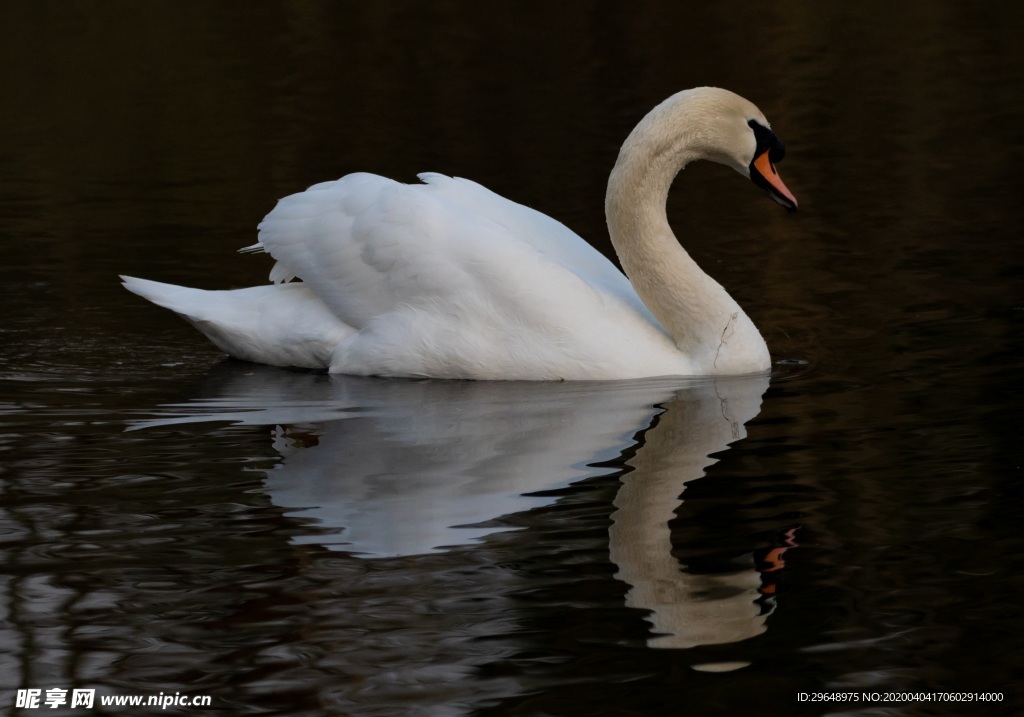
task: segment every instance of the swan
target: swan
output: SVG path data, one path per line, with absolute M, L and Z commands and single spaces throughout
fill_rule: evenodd
M 268 285 L 225 291 L 207 291 L 122 276 L 125 288 L 184 317 L 224 351 L 236 358 L 273 365 L 320 369 L 342 374 L 492 380 L 593 380 L 749 374 L 767 371 L 771 363 L 766 343 L 751 319 L 720 284 L 703 272 L 677 241 L 665 216 L 668 191 L 677 173 L 691 161 L 704 158 L 734 168 L 791 212 L 798 204 L 775 168 L 785 149 L 756 105 L 725 89 L 706 87 L 680 91 L 652 109 L 626 138 L 608 181 L 605 208 L 610 237 L 625 274 L 562 223 L 467 180 L 426 172 L 412 185 L 365 173 L 354 173 L 281 199 L 258 227 L 258 243 L 241 251 L 268 252 L 276 261 Z

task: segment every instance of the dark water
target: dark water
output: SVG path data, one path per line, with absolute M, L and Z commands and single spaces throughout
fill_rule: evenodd
M 18 688 L 95 688 L 98 694 L 206 694 L 221 713 L 303 715 L 876 715 L 1013 714 L 1024 708 L 1024 491 L 1021 487 L 1021 252 L 1024 79 L 1020 5 L 1011 2 L 698 4 L 520 3 L 482 8 L 460 3 L 24 3 L 0 3 L 0 556 L 0 701 L 13 712 Z M 226 362 L 189 327 L 119 288 L 117 272 L 216 289 L 263 282 L 267 259 L 235 254 L 279 196 L 358 169 L 410 180 L 423 169 L 465 176 L 557 217 L 607 251 L 601 210 L 605 179 L 623 137 L 645 111 L 678 88 L 721 84 L 759 103 L 790 150 L 781 170 L 802 208 L 791 218 L 723 167 L 691 167 L 678 182 L 669 213 L 683 242 L 761 326 L 778 364 L 772 380 L 535 385 L 395 381 L 318 376 Z M 1002 692 L 1002 703 L 798 703 L 799 691 Z M 145 714 L 146 709 L 95 706 L 94 713 Z

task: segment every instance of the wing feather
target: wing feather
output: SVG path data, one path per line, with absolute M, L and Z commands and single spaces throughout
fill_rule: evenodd
M 278 261 L 270 276 L 275 283 L 299 276 L 349 325 L 360 327 L 373 318 L 393 309 L 397 303 L 412 303 L 459 290 L 467 280 L 465 264 L 472 256 L 475 270 L 482 264 L 494 264 L 497 245 L 511 242 L 526 254 L 529 248 L 537 260 L 553 262 L 613 299 L 653 321 L 621 271 L 567 227 L 546 215 L 508 200 L 469 180 L 427 173 L 420 175 L 425 184 L 406 185 L 372 174 L 351 174 L 339 180 L 317 184 L 306 191 L 283 198 L 259 226 L 259 244 Z
M 413 375 L 421 365 L 431 367 L 423 373 L 486 377 L 508 365 L 522 364 L 525 376 L 558 374 L 564 364 L 584 366 L 608 360 L 608 340 L 634 346 L 671 347 L 670 340 L 617 268 L 564 225 L 536 211 L 510 201 L 469 180 L 422 174 L 423 184 L 407 185 L 373 175 L 356 173 L 283 199 L 259 226 L 260 245 L 278 261 L 271 278 L 298 276 L 344 323 L 358 330 L 335 360 L 344 361 L 343 371 Z

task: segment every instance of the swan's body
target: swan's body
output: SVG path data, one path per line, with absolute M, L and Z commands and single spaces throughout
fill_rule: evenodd
M 485 379 L 614 379 L 672 375 L 719 375 L 761 372 L 771 367 L 767 346 L 753 323 L 722 287 L 702 271 L 676 241 L 665 216 L 665 200 L 674 175 L 692 159 L 707 158 L 732 166 L 764 187 L 781 203 L 794 210 L 797 204 L 773 171 L 782 149 L 755 105 L 725 90 L 702 88 L 675 94 L 648 114 L 625 142 L 609 181 L 606 209 L 611 238 L 631 282 L 610 262 L 561 223 L 498 195 L 471 181 L 432 174 L 420 175 L 425 184 L 407 185 L 370 174 L 353 174 L 282 199 L 260 225 L 258 249 L 276 258 L 270 285 L 230 291 L 205 291 L 125 277 L 126 288 L 187 318 L 224 351 L 239 358 L 276 365 L 321 368 L 347 374 Z M 297 276 L 302 283 L 281 283 Z

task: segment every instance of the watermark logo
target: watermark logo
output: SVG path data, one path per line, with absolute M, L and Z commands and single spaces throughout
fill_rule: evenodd
M 33 709 L 67 707 L 74 708 L 93 709 L 97 702 L 95 689 L 30 688 L 16 690 L 15 707 L 19 709 Z M 99 706 L 115 706 L 158 707 L 163 710 L 172 707 L 209 707 L 213 699 L 208 695 L 182 695 L 179 691 L 172 695 L 161 692 L 157 695 L 100 695 L 98 701 Z
M 15 707 L 25 709 L 34 709 L 42 706 L 52 708 L 56 708 L 70 704 L 70 708 L 81 707 L 90 709 L 94 706 L 95 689 L 74 689 L 70 691 L 70 703 L 69 699 L 69 691 L 61 688 L 45 689 L 45 697 L 42 689 L 18 689 Z

